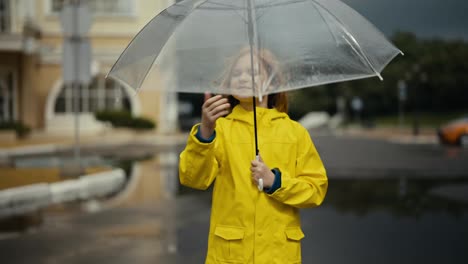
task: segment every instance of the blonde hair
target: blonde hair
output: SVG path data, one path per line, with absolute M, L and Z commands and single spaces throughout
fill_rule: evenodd
M 285 84 L 285 79 L 280 69 L 279 63 L 276 58 L 271 51 L 265 49 L 253 50 L 254 55 L 258 58 L 261 68 L 265 71 L 267 76 L 273 79 L 269 80 L 269 84 L 275 86 L 281 86 Z M 230 59 L 228 65 L 229 65 L 223 73 L 220 79 L 219 84 L 222 88 L 228 89 L 229 88 L 232 76 L 232 72 L 236 64 L 240 58 L 246 55 L 250 55 L 250 47 L 245 47 L 240 50 L 238 54 Z M 288 109 L 288 103 L 287 96 L 285 92 L 279 92 L 281 93 L 269 94 L 268 97 L 268 108 L 276 108 L 278 111 L 287 113 Z M 240 102 L 231 95 L 227 96 L 232 108 Z

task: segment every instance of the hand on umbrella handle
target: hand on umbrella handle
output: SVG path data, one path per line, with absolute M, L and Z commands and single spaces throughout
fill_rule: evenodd
M 263 188 L 269 188 L 273 185 L 275 177 L 274 174 L 268 167 L 264 162 L 261 157 L 261 155 L 259 155 L 252 161 L 251 166 L 252 180 L 256 183 L 257 187 L 261 192 L 265 189 Z
M 264 186 L 263 183 L 263 178 L 259 178 L 258 181 L 257 186 L 259 191 L 263 191 Z M 256 155 L 256 161 L 257 161 L 261 160 L 259 159 L 259 155 Z
M 213 134 L 215 127 L 216 120 L 221 117 L 229 113 L 230 105 L 227 99 L 228 98 L 224 98 L 220 95 L 211 96 L 209 93 L 205 93 L 205 100 L 202 106 L 202 113 L 200 129 L 201 135 L 204 138 L 209 138 Z

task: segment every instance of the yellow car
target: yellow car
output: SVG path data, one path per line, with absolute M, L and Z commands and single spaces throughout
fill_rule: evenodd
M 445 144 L 458 145 L 468 147 L 468 116 L 460 118 L 441 126 L 438 130 L 438 136 L 441 143 Z

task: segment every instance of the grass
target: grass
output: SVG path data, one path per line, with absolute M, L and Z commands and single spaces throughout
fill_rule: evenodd
M 419 120 L 419 125 L 422 127 L 432 128 L 436 128 L 452 120 L 468 115 L 468 110 L 464 111 L 450 112 L 441 113 L 427 112 L 420 113 L 418 116 Z M 398 115 L 394 115 L 390 116 L 386 116 L 378 117 L 374 120 L 377 126 L 399 126 L 399 119 Z M 403 127 L 412 127 L 414 123 L 414 117 L 413 113 L 405 113 L 404 118 Z

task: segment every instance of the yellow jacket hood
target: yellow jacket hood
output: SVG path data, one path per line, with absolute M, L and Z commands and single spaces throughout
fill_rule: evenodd
M 256 107 L 257 122 L 262 122 L 267 123 L 276 119 L 284 118 L 288 118 L 288 115 L 286 113 L 280 112 L 275 108 L 269 109 L 261 107 Z M 225 119 L 231 120 L 235 120 L 244 122 L 252 126 L 254 122 L 253 111 L 249 111 L 245 109 L 239 105 L 238 105 L 233 108 L 231 113 Z

